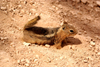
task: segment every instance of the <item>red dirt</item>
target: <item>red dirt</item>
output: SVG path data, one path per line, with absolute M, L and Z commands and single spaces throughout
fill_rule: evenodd
M 100 22 L 100 1 L 98 0 L 53 0 L 28 0 L 0 0 L 0 67 L 100 67 Z M 78 30 L 78 34 L 75 37 L 66 39 L 68 42 L 68 43 L 63 45 L 63 48 L 59 49 L 55 49 L 51 47 L 45 46 L 33 45 L 35 44 L 30 45 L 30 46 L 23 44 L 22 38 L 23 34 L 23 27 L 28 21 L 28 20 L 32 19 L 38 15 L 42 16 L 41 17 L 41 19 L 37 25 L 39 26 L 46 27 L 55 27 L 60 26 L 60 24 L 64 21 L 68 21 L 68 23 L 72 25 Z

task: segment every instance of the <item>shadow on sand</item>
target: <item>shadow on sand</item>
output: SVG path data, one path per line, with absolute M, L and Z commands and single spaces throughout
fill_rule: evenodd
M 69 45 L 79 45 L 83 43 L 77 38 L 71 37 L 67 38 L 62 42 L 62 47 Z

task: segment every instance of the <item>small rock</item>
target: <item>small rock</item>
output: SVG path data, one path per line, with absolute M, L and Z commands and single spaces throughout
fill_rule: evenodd
M 84 3 L 86 3 L 88 1 L 86 0 L 80 0 Z
M 4 38 L 2 37 L 0 37 L 1 40 L 4 40 Z
M 93 62 L 93 59 L 90 55 L 87 60 L 92 60 Z
M 39 64 L 38 59 L 34 59 L 34 62 L 37 64 Z
M 27 1 L 24 1 L 24 4 L 27 4 Z
M 34 62 L 37 62 L 38 60 L 39 59 L 34 59 Z
M 17 63 L 20 63 L 20 60 L 17 60 Z
M 50 57 L 49 59 L 48 57 L 47 62 L 50 63 L 51 61 Z
M 90 47 L 89 49 L 90 51 L 93 46 L 90 45 Z
M 35 67 L 35 64 L 31 64 L 32 67 Z
M 23 9 L 19 11 L 22 15 L 23 14 L 25 13 L 25 10 Z
M 21 14 L 18 15 L 21 17 L 23 17 L 23 15 Z
M 90 63 L 88 66 L 88 67 L 92 67 Z
M 1 33 L 3 33 L 2 29 L 0 32 Z
M 29 15 L 31 16 L 32 14 L 30 11 Z
M 15 18 L 11 18 L 12 21 L 16 21 L 16 19 Z
M 26 60 L 24 59 L 19 60 L 22 62 L 23 62 Z
M 84 30 L 84 34 L 87 34 L 86 30 L 85 32 Z
M 33 5 L 34 3 L 34 1 L 30 1 L 30 4 Z
M 39 55 L 36 55 L 36 58 L 39 58 Z
M 83 62 L 86 63 L 88 62 L 89 58 L 90 57 L 85 57 L 87 58 L 84 58 Z
M 69 46 L 69 49 L 72 49 L 72 46 Z
M 60 57 L 61 61 L 64 57 L 62 56 Z
M 9 38 L 7 37 L 0 37 L 1 40 L 5 40 Z
M 95 6 L 91 3 L 89 3 L 88 5 L 89 7 L 93 7 Z
M 30 9 L 31 14 L 32 13 L 36 12 L 36 9 Z
M 100 36 L 94 36 L 98 39 L 100 39 Z
M 90 42 L 91 46 L 95 46 L 95 42 L 93 41 Z
M 37 64 L 39 64 L 38 60 L 36 63 Z
M 1 9 L 2 10 L 6 10 L 7 8 L 2 6 Z
M 100 6 L 100 1 L 96 1 L 96 4 Z
M 8 14 L 8 12 L 6 11 L 3 12 L 6 14 Z
M 29 63 L 30 63 L 30 60 L 26 59 L 26 62 Z
M 30 46 L 31 43 L 28 43 L 24 42 L 22 43 L 26 46 Z
M 22 8 L 22 5 L 18 5 L 19 8 Z
M 46 47 L 49 48 L 50 48 L 50 45 L 49 44 L 45 44 Z
M 8 37 L 4 37 L 4 40 L 8 39 Z
M 89 61 L 87 60 L 83 60 L 84 63 L 87 63 Z
M 29 64 L 25 64 L 25 66 L 29 67 Z
M 100 56 L 100 52 L 96 53 Z

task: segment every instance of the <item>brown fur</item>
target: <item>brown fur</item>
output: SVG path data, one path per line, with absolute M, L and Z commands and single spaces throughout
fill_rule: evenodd
M 36 17 L 28 22 L 24 27 L 23 32 L 23 40 L 29 43 L 45 44 L 49 44 L 52 43 L 56 45 L 53 45 L 57 48 L 61 48 L 61 44 L 63 40 L 67 37 L 74 36 L 76 33 L 77 35 L 77 32 L 73 26 L 69 25 L 65 22 L 64 23 L 61 27 L 53 28 L 46 28 L 34 26 L 32 25 L 35 25 L 40 18 L 38 15 L 37 17 Z

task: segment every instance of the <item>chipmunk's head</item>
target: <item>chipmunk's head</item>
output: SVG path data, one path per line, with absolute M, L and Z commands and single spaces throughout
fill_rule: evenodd
M 62 28 L 63 32 L 69 36 L 69 37 L 73 36 L 77 34 L 77 30 L 72 26 L 70 25 L 66 22 L 64 22 L 61 28 Z

